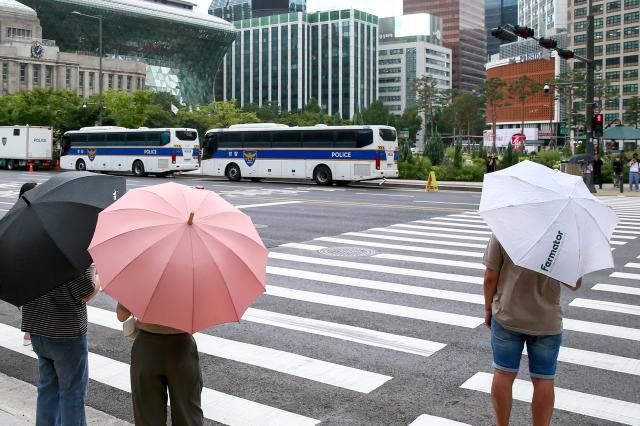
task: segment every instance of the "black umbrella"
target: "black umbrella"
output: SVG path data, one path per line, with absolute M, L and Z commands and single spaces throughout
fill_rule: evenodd
M 579 154 L 574 156 L 567 162 L 574 164 L 578 164 L 584 162 L 591 162 L 595 159 L 589 154 Z
M 126 192 L 126 178 L 82 172 L 67 172 L 58 175 L 25 193 L 0 221 L 0 298 L 18 307 L 75 278 L 90 266 L 92 260 L 87 250 L 95 229 L 98 213 Z

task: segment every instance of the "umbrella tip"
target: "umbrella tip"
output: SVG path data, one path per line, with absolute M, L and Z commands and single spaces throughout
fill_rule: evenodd
M 188 220 L 188 225 L 192 225 L 193 224 L 194 214 L 195 216 L 194 212 L 191 212 Z

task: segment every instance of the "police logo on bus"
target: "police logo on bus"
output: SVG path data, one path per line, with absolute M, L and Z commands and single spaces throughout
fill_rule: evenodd
M 257 151 L 245 151 L 243 157 L 244 155 L 244 160 L 246 164 L 250 167 L 254 165 L 257 158 Z

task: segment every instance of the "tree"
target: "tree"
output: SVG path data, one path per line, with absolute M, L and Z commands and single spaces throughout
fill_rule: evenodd
M 436 132 L 431 135 L 425 146 L 424 155 L 428 157 L 431 161 L 433 165 L 437 165 L 441 164 L 444 158 L 444 147 L 441 136 Z
M 629 103 L 626 109 L 625 114 L 628 124 L 633 126 L 637 128 L 640 120 L 639 113 L 639 96 L 635 96 L 629 99 Z
M 426 130 L 428 122 L 431 136 L 434 132 L 434 120 L 437 112 L 443 105 L 447 98 L 446 91 L 438 87 L 438 84 L 436 79 L 429 75 L 423 75 L 415 80 L 416 102 L 417 109 L 423 116 L 423 122 Z M 426 131 L 424 137 L 426 142 Z
M 485 125 L 484 108 L 484 97 L 479 97 L 469 92 L 454 91 L 451 105 L 444 108 L 450 110 L 450 118 L 455 130 L 458 135 L 465 136 L 470 140 L 470 135 L 481 135 Z
M 487 112 L 491 118 L 493 139 L 492 137 L 492 154 L 497 152 L 496 144 L 497 136 L 497 109 L 505 105 L 506 101 L 506 96 L 505 92 L 506 82 L 498 77 L 494 77 L 487 80 L 479 86 L 479 90 L 486 100 L 487 104 Z
M 361 111 L 361 116 L 364 124 L 373 125 L 388 125 L 393 126 L 395 125 L 396 117 L 392 114 L 391 114 L 387 108 L 381 100 L 377 100 L 372 103 L 366 108 Z
M 401 116 L 396 119 L 396 130 L 400 131 L 403 129 L 409 129 L 409 140 L 415 141 L 422 124 L 422 119 L 418 113 L 416 106 L 409 108 L 405 110 Z
M 521 111 L 521 133 L 524 133 L 524 124 L 526 116 L 526 103 L 528 99 L 536 94 L 540 90 L 541 86 L 540 84 L 527 75 L 523 75 L 512 82 L 507 88 L 511 98 L 520 103 Z

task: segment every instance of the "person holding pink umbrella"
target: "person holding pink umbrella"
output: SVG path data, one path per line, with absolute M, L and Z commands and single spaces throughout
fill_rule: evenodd
M 238 322 L 251 303 L 265 291 L 267 256 L 268 252 L 249 217 L 214 193 L 173 183 L 131 190 L 99 215 L 95 233 L 89 249 L 100 273 L 103 291 L 118 301 L 117 316 L 120 321 L 125 321 L 132 316 L 136 318 L 139 332 L 133 345 L 131 359 L 132 398 L 136 425 L 165 425 L 168 390 L 174 424 L 201 425 L 203 420 L 200 398 L 202 384 L 197 347 L 191 334 L 215 325 L 230 322 Z

